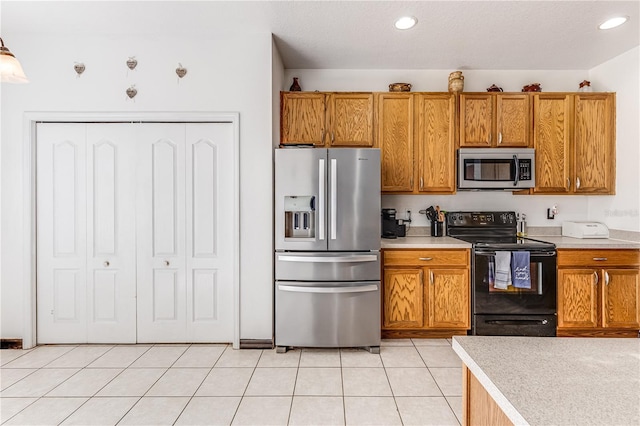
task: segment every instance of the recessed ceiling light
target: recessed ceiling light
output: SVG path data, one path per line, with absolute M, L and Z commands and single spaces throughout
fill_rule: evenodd
M 414 17 L 410 16 L 406 16 L 398 19 L 395 23 L 395 27 L 398 29 L 403 30 L 412 28 L 417 23 L 417 19 Z
M 620 17 L 615 17 L 608 20 L 599 25 L 599 29 L 604 30 L 611 29 L 621 25 L 627 21 L 628 17 L 626 16 L 618 16 Z

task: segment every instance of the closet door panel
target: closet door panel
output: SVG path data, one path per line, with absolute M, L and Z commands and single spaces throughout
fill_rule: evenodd
M 185 124 L 171 123 L 147 123 L 137 126 L 136 132 L 139 148 L 137 186 L 137 237 L 138 342 L 185 342 L 186 336 L 185 207 Z
M 233 219 L 230 207 L 234 201 L 233 182 L 229 177 L 234 176 L 233 155 L 233 127 L 231 123 L 189 123 L 186 129 L 187 153 L 187 198 L 186 202 L 187 236 L 187 331 L 189 341 L 200 342 L 230 342 L 233 338 L 233 252 L 234 242 L 232 232 Z
M 136 178 L 136 140 L 132 132 L 132 125 L 123 123 L 87 124 L 87 189 L 88 245 L 87 249 L 88 261 L 87 287 L 88 295 L 88 337 L 90 343 L 134 343 L 136 339 L 136 314 L 135 187 L 132 183 Z
M 87 343 L 86 306 L 86 217 L 85 160 L 86 144 L 85 125 L 54 123 L 38 123 L 37 129 L 36 160 L 37 164 L 36 225 L 37 240 L 37 343 Z

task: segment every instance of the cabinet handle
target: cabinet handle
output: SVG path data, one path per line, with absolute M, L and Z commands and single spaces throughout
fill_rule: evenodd
M 332 130 L 331 135 L 331 143 L 333 144 L 335 138 L 334 137 L 334 133 Z
M 169 266 L 170 264 L 171 263 L 167 260 L 163 260 L 165 261 L 163 262 L 165 266 Z
M 498 144 L 501 144 L 502 142 L 502 134 L 503 133 L 499 132 L 498 140 Z
M 321 136 L 320 140 L 323 144 L 324 143 L 325 133 L 325 129 L 323 129 L 325 128 L 321 129 Z
M 581 185 L 580 182 L 580 178 L 578 177 L 576 177 L 576 189 L 579 189 Z
M 423 188 L 423 177 L 420 177 L 420 190 L 424 189 Z
M 424 261 L 429 261 L 434 259 L 430 257 L 422 257 L 420 258 L 419 259 L 419 260 Z
M 423 271 L 420 271 L 419 274 L 420 285 L 421 287 L 424 283 L 423 275 Z
M 489 134 L 488 143 L 491 144 L 492 140 L 492 135 L 491 133 Z
M 609 259 L 605 257 L 595 257 L 591 260 L 596 261 L 606 261 Z
M 567 189 L 568 191 L 571 187 L 570 180 L 570 178 L 567 178 Z
M 597 272 L 594 271 L 595 280 L 594 285 L 597 285 L 599 280 Z
M 413 177 L 411 177 L 410 180 L 410 185 L 412 191 L 413 189 Z
M 433 285 L 434 285 L 434 276 L 432 271 L 430 271 L 430 284 Z
M 102 264 L 106 267 L 110 266 L 110 262 L 108 261 L 106 261 Z
M 605 285 L 609 285 L 610 279 L 609 275 L 607 271 L 604 271 Z

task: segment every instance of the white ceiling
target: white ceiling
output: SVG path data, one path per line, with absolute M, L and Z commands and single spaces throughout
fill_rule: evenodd
M 570 70 L 589 69 L 640 44 L 639 1 L 309 1 L 48 1 L 40 2 L 2 0 L 0 4 L 2 37 L 10 48 L 11 43 L 7 36 L 17 37 L 21 34 L 120 35 L 174 35 L 178 37 L 219 37 L 227 34 L 272 32 L 286 69 L 521 69 Z M 597 26 L 607 18 L 619 14 L 630 16 L 630 20 L 622 26 L 608 31 L 597 30 Z M 417 17 L 418 24 L 413 30 L 399 31 L 393 27 L 394 20 L 405 13 Z

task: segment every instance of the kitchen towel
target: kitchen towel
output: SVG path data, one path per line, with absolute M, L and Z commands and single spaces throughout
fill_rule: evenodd
M 494 287 L 497 289 L 501 289 L 506 290 L 509 285 L 511 285 L 511 252 L 507 251 L 496 251 L 495 262 L 495 282 Z
M 530 253 L 527 251 L 517 251 L 512 253 L 512 260 L 511 264 L 512 268 L 513 285 L 517 288 L 527 289 L 531 289 L 530 268 Z
M 494 287 L 495 289 L 495 262 L 494 258 L 489 258 L 488 267 L 488 282 L 489 288 Z

